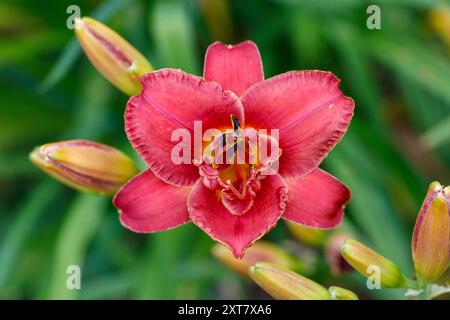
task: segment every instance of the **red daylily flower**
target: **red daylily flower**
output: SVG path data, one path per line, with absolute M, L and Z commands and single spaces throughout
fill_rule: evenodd
M 282 218 L 297 223 L 319 228 L 332 228 L 339 224 L 343 217 L 343 207 L 350 197 L 350 191 L 343 183 L 317 167 L 327 154 L 341 139 L 348 127 L 353 114 L 354 102 L 339 90 L 339 80 L 331 72 L 315 71 L 292 71 L 264 80 L 262 64 L 258 48 L 253 42 L 247 41 L 234 46 L 228 46 L 218 42 L 211 44 L 206 53 L 203 78 L 174 69 L 165 69 L 144 75 L 140 80 L 143 89 L 140 95 L 130 98 L 125 113 L 125 128 L 131 144 L 150 168 L 134 178 L 120 189 L 113 201 L 120 213 L 120 221 L 126 227 L 136 232 L 150 233 L 170 229 L 191 221 L 213 238 L 229 247 L 236 257 L 242 257 L 245 249 L 269 231 Z M 245 165 L 215 167 L 207 165 L 184 164 L 176 165 L 171 160 L 171 151 L 178 141 L 171 141 L 171 132 L 181 127 L 193 132 L 194 121 L 202 121 L 203 130 L 210 128 L 229 128 L 230 115 L 234 115 L 243 129 L 254 128 L 279 129 L 279 147 L 282 151 L 279 161 L 278 173 L 265 176 Z

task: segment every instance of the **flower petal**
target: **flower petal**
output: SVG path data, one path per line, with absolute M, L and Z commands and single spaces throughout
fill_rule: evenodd
M 151 170 L 146 170 L 135 177 L 122 187 L 114 197 L 113 202 L 120 213 L 120 222 L 127 228 L 135 232 L 142 233 L 151 233 L 170 229 L 176 227 L 189 221 L 189 216 L 187 210 L 186 199 L 191 188 L 183 187 L 175 187 L 165 183 L 156 177 Z
M 222 197 L 221 200 L 224 207 L 231 213 L 235 215 L 240 215 L 245 213 L 249 211 L 253 205 L 253 201 L 255 200 L 250 197 L 246 197 L 245 199 L 235 199 L 231 200 L 225 197 Z
M 254 84 L 264 80 L 264 76 L 262 63 L 259 51 L 255 43 L 251 41 L 246 41 L 233 46 L 224 44 L 220 42 L 215 42 L 208 47 L 205 57 L 204 70 L 204 79 L 211 81 L 215 81 L 221 84 L 224 89 L 231 90 L 239 96 L 248 88 Z
M 144 88 L 140 95 L 129 100 L 125 114 L 125 127 L 129 140 L 140 155 L 149 165 L 152 171 L 165 182 L 180 186 L 192 185 L 198 177 L 198 168 L 191 164 L 175 164 L 171 158 L 171 153 L 174 147 L 180 141 L 171 141 L 171 136 L 175 129 L 187 129 L 193 139 L 194 121 L 201 121 L 203 131 L 209 128 L 215 128 L 220 129 L 229 126 L 230 114 L 236 115 L 243 124 L 244 120 L 243 107 L 233 92 L 223 90 L 218 83 L 206 81 L 199 77 L 185 73 L 181 71 L 172 69 L 164 69 L 159 71 L 144 75 L 140 80 Z M 191 159 L 194 159 L 194 151 L 191 147 Z M 194 146 L 192 140 L 190 145 Z
M 188 208 L 192 221 L 215 240 L 221 242 L 231 249 L 235 257 L 242 258 L 244 250 L 269 231 L 276 223 L 284 212 L 287 190 L 287 185 L 281 176 L 277 175 L 272 175 L 263 180 L 261 189 L 256 195 L 255 202 L 250 211 L 240 216 L 231 214 L 223 205 L 215 192 L 205 187 L 200 179 L 196 184 L 195 184 L 188 198 Z
M 300 179 L 287 181 L 289 188 L 289 198 L 283 218 L 292 222 L 313 227 L 322 228 L 332 228 L 338 225 L 343 219 L 343 210 L 344 206 L 349 200 L 351 196 L 350 191 L 341 181 L 318 168 Z
M 344 96 L 339 88 L 339 80 L 331 72 L 315 71 L 291 71 L 269 79 L 254 85 L 242 95 L 241 100 L 244 106 L 247 120 L 247 125 L 259 129 L 279 129 L 280 144 L 283 154 L 280 160 L 280 173 L 283 177 L 296 178 L 303 176 L 319 165 L 326 155 L 340 140 L 346 131 L 353 115 L 354 103 L 352 99 Z

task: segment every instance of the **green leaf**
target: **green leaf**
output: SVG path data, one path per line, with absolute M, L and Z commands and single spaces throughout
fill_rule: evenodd
M 375 57 L 394 71 L 407 78 L 413 83 L 424 88 L 433 94 L 443 99 L 450 110 L 450 63 L 449 59 L 406 37 L 390 36 L 383 34 L 384 36 L 376 35 L 369 37 L 371 47 L 371 51 Z
M 431 129 L 424 133 L 423 138 L 427 146 L 433 149 L 443 145 L 450 144 L 450 116 L 435 124 Z
M 369 60 L 364 49 L 365 45 L 363 40 L 363 36 L 356 27 L 350 24 L 340 22 L 338 23 L 330 23 L 329 27 L 326 32 L 328 41 L 334 45 L 346 76 L 344 85 L 348 86 L 351 90 L 357 106 L 357 111 L 363 113 L 368 117 L 370 125 L 381 133 L 385 127 L 382 121 L 382 117 L 380 105 L 381 101 L 380 90 L 369 64 Z
M 44 181 L 39 185 L 36 188 L 18 209 L 15 214 L 16 218 L 9 226 L 8 231 L 1 239 L 0 246 L 0 289 L 4 287 L 10 280 L 10 274 L 14 271 L 15 265 L 30 234 L 33 230 L 34 225 L 41 215 L 48 207 L 51 201 L 57 197 L 60 191 L 60 185 L 56 182 L 49 179 Z
M 194 73 L 198 73 L 199 69 L 195 47 L 195 39 L 194 30 L 191 23 L 191 17 L 184 1 L 157 1 L 154 6 L 150 21 L 150 33 L 154 36 L 156 49 L 160 65 L 169 68 L 179 68 L 187 72 Z
M 331 172 L 341 179 L 352 190 L 352 198 L 348 205 L 352 220 L 368 235 L 376 250 L 398 264 L 401 269 L 408 273 L 412 272 L 410 246 L 410 238 L 395 211 L 396 211 L 387 189 L 388 181 L 383 167 L 365 148 L 361 141 L 350 130 L 345 138 L 326 160 L 327 167 L 331 167 Z
M 55 249 L 47 293 L 45 299 L 74 299 L 78 297 L 80 291 L 69 288 L 66 283 L 69 276 L 67 272 L 69 266 L 76 266 L 80 268 L 81 272 L 81 280 L 83 280 L 84 269 L 83 269 L 86 252 L 92 240 L 98 231 L 103 219 L 108 198 L 92 195 L 84 194 L 80 194 L 73 203 L 71 208 L 65 218 L 57 239 L 55 245 Z
M 4 42 L 0 42 L 0 67 L 11 64 L 22 63 L 26 61 L 33 60 L 38 55 L 60 47 L 65 42 L 65 38 L 61 32 L 50 32 L 36 32 L 30 35 L 18 36 Z
M 85 300 L 108 299 L 113 299 L 119 297 L 125 297 L 131 292 L 137 281 L 136 272 L 132 271 L 125 271 L 115 274 L 107 275 L 103 275 L 97 278 L 95 278 L 86 283 L 80 293 L 80 299 Z
M 62 53 L 39 87 L 40 92 L 46 92 L 54 86 L 67 75 L 70 70 L 74 65 L 81 53 L 81 49 L 76 39 L 73 39 L 67 44 Z M 128 5 L 129 5 L 136 0 L 111 0 L 107 1 L 92 13 L 92 17 L 98 20 L 103 21 L 107 20 L 111 16 Z
M 65 187 L 51 180 L 51 178 L 46 176 L 44 181 L 33 189 L 25 197 L 26 200 L 22 206 L 18 208 L 11 223 L 7 233 L 0 244 L 0 288 L 2 288 L 13 270 L 13 267 L 22 252 L 23 247 L 29 238 L 34 226 L 40 217 L 44 214 L 47 207 L 52 201 L 57 201 L 59 192 Z M 93 76 L 88 73 L 88 77 L 85 83 L 86 89 L 85 94 L 80 96 L 80 102 L 74 126 L 70 128 L 66 134 L 67 137 L 71 138 L 75 137 L 79 138 L 94 139 L 99 135 L 102 129 L 98 122 L 103 118 L 104 110 L 107 105 L 106 101 L 110 96 L 108 93 L 111 88 L 97 73 Z M 28 154 L 22 155 L 27 158 Z
M 178 274 L 179 271 L 177 267 L 183 260 L 187 253 L 187 245 L 192 239 L 194 232 L 199 232 L 199 230 L 191 224 L 187 224 L 174 230 L 167 231 L 160 233 L 150 235 L 141 262 L 138 287 L 136 289 L 136 298 L 141 299 L 174 299 L 181 280 Z

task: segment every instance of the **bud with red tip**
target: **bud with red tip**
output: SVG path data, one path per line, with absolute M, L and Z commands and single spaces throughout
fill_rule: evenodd
M 445 188 L 437 182 L 431 183 L 424 201 L 418 215 L 413 234 L 412 245 L 412 253 L 417 277 L 421 285 L 432 282 L 444 273 L 448 268 L 450 261 L 450 187 Z
M 153 71 L 153 67 L 141 53 L 114 31 L 100 22 L 88 17 L 84 17 L 75 19 L 75 33 L 81 45 L 89 59 L 99 72 L 114 85 L 126 94 L 130 96 L 136 95 L 141 91 L 142 87 L 138 80 L 143 74 Z
M 112 147 L 86 140 L 71 140 L 59 142 L 46 144 L 36 148 L 30 154 L 30 160 L 38 167 L 56 179 L 80 191 L 87 192 L 92 192 L 105 195 L 112 195 L 126 182 L 139 172 L 135 164 L 130 158 L 120 151 Z

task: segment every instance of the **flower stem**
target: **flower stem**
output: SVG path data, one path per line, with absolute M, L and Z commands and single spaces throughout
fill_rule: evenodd
M 404 277 L 402 285 L 403 288 L 411 289 L 416 290 L 420 289 L 421 287 L 417 281 L 415 280 L 409 279 L 411 278 Z

